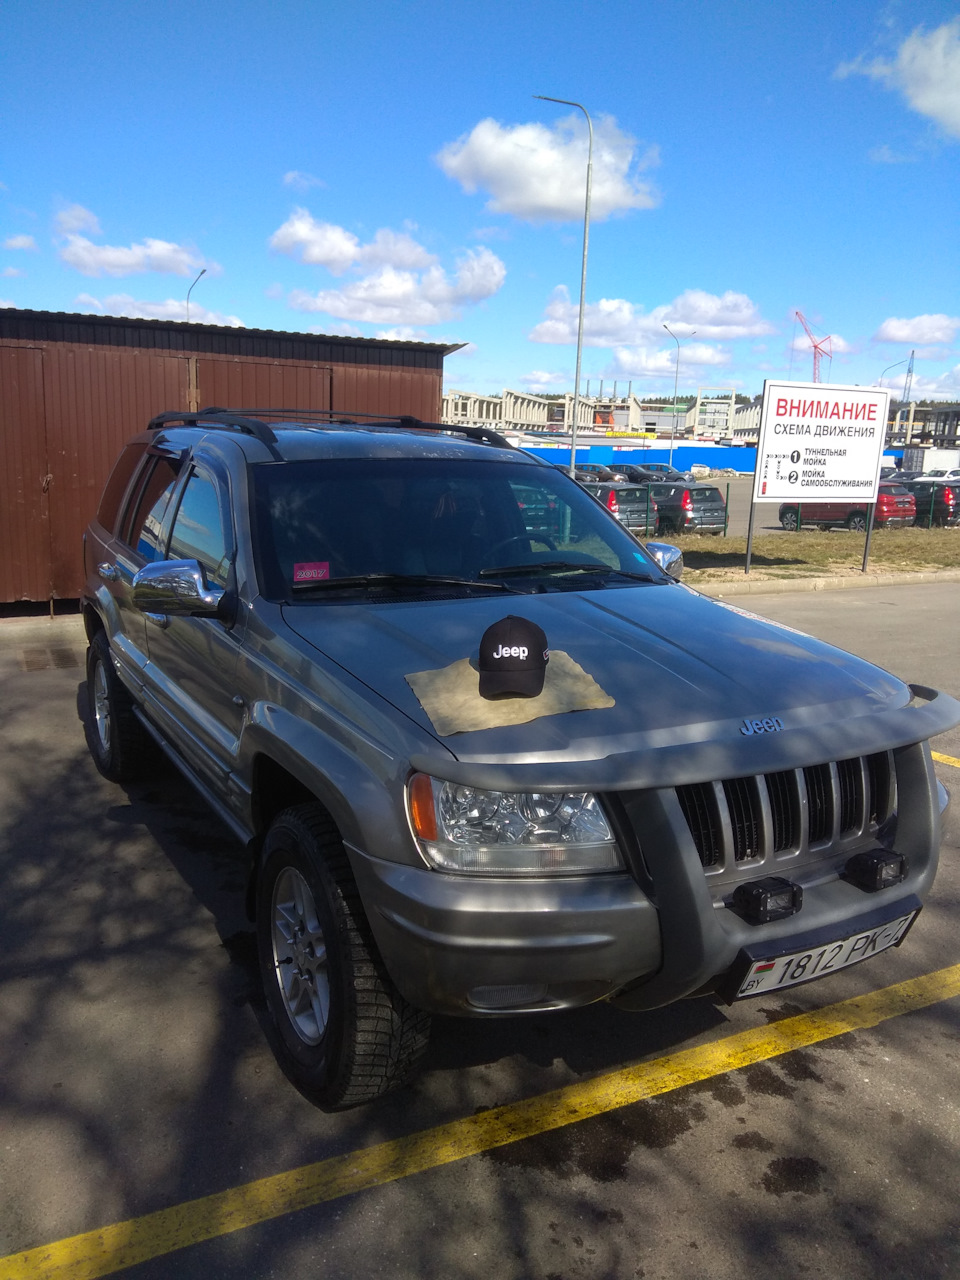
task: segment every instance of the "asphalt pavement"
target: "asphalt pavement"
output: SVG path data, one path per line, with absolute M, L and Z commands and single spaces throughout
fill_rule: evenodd
M 902 948 L 813 985 L 729 1007 L 704 998 L 650 1014 L 627 1015 L 603 1005 L 556 1015 L 475 1022 L 439 1018 L 424 1070 L 414 1085 L 372 1107 L 331 1117 L 311 1106 L 284 1080 L 266 1044 L 237 847 L 188 786 L 165 768 L 148 784 L 120 789 L 99 777 L 86 751 L 78 712 L 84 695 L 83 637 L 77 617 L 0 621 L 0 1279 L 79 1280 L 118 1271 L 140 1280 L 397 1277 L 433 1278 L 735 1280 L 748 1276 L 925 1279 L 960 1274 L 960 1107 L 960 941 L 960 819 L 948 814 L 940 874 L 927 906 Z M 749 609 L 839 643 L 908 679 L 959 694 L 960 591 L 928 584 L 751 598 Z M 937 775 L 960 789 L 960 730 L 935 741 Z M 811 1028 L 830 1016 L 853 1028 L 811 1040 Z M 771 1051 L 764 1037 L 789 1034 L 798 1038 Z

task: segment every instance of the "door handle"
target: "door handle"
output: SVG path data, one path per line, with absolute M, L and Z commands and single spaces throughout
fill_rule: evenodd
M 107 562 L 103 562 L 97 566 L 98 575 L 103 579 L 107 581 L 116 581 L 119 576 L 116 566 Z
M 146 620 L 161 629 L 166 629 L 169 625 L 169 616 L 165 614 L 153 612 L 144 612 L 144 616 Z

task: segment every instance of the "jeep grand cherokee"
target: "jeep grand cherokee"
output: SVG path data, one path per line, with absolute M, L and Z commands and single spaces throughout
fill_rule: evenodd
M 84 540 L 89 746 L 103 775 L 119 782 L 144 774 L 158 743 L 245 845 L 262 977 L 280 1063 L 302 1091 L 329 1109 L 364 1103 L 406 1078 L 425 1047 L 431 1012 L 478 1017 L 550 1011 L 603 999 L 630 1011 L 655 1008 L 700 991 L 731 1001 L 818 978 L 903 941 L 934 878 L 945 794 L 935 778 L 927 739 L 960 721 L 960 705 L 808 637 L 700 595 L 677 581 L 679 552 L 653 543 L 648 551 L 573 480 L 481 428 L 443 429 L 409 420 L 346 422 L 314 415 L 214 411 L 162 414 L 123 450 Z M 483 633 L 507 617 L 546 639 L 534 696 L 482 697 L 476 662 Z

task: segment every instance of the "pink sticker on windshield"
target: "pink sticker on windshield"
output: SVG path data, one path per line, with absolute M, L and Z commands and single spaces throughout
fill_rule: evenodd
M 329 568 L 329 562 L 306 562 L 294 564 L 293 569 L 293 582 L 298 583 L 329 579 L 330 575 Z

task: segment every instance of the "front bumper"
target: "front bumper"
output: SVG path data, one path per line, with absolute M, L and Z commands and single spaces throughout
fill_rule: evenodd
M 718 872 L 705 866 L 675 788 L 663 787 L 619 794 L 616 803 L 623 815 L 618 825 L 628 870 L 617 874 L 551 879 L 512 880 L 452 875 L 377 859 L 351 848 L 354 871 L 376 941 L 392 979 L 410 1002 L 431 1012 L 476 1015 L 564 1008 L 604 999 L 630 1010 L 654 1009 L 693 994 L 722 987 L 744 952 L 761 948 L 778 955 L 794 951 L 811 935 L 840 938 L 860 929 L 862 920 L 878 912 L 891 919 L 921 901 L 933 882 L 937 864 L 942 798 L 925 743 L 894 751 L 898 809 L 895 837 L 886 823 L 881 840 L 906 857 L 909 870 L 904 882 L 872 894 L 840 877 L 847 858 L 880 845 L 881 836 L 865 815 L 858 833 L 802 849 L 794 862 L 770 864 L 755 856 Z M 750 924 L 729 908 L 733 886 L 776 872 L 803 887 L 803 906 L 795 915 L 766 924 Z

